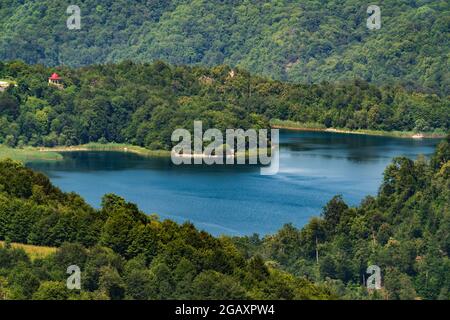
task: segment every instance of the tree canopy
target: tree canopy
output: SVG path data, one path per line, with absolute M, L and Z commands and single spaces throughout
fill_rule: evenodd
M 221 1 L 189 0 L 105 0 L 101 1 L 87 0 L 78 3 L 81 10 L 81 30 L 70 30 L 66 27 L 67 7 L 73 3 L 66 0 L 59 1 L 3 0 L 0 7 L 0 60 L 20 59 L 33 64 L 80 66 L 102 63 L 118 62 L 127 59 L 144 62 L 150 62 L 160 59 L 172 64 L 194 64 L 210 66 L 225 64 L 246 69 L 263 76 L 304 83 L 345 80 L 359 78 L 380 84 L 399 82 L 420 90 L 449 94 L 449 77 L 447 63 L 449 49 L 448 32 L 449 1 L 404 0 L 385 0 L 379 4 L 381 11 L 381 30 L 369 30 L 366 25 L 368 2 L 351 0 L 337 1 L 284 0 L 270 1 L 232 0 Z
M 47 177 L 11 160 L 0 161 L 0 240 L 6 240 L 6 246 L 0 246 L 0 299 L 334 299 L 338 298 L 353 299 L 449 299 L 450 285 L 450 187 L 449 136 L 440 145 L 430 161 L 422 157 L 415 161 L 402 157 L 396 158 L 387 168 L 377 197 L 368 197 L 357 207 L 348 207 L 340 196 L 334 197 L 325 207 L 321 217 L 315 217 L 300 230 L 289 224 L 273 235 L 230 238 L 226 236 L 216 238 L 187 222 L 181 225 L 169 220 L 160 221 L 155 215 L 149 216 L 140 211 L 136 206 L 113 194 L 104 195 L 101 209 L 94 209 L 76 194 L 62 192 L 51 184 Z M 59 247 L 56 252 L 33 260 L 21 249 L 12 248 L 11 242 Z M 366 270 L 369 265 L 378 265 L 382 272 L 382 290 L 368 291 L 365 285 Z M 69 265 L 78 265 L 82 272 L 82 289 L 69 291 L 65 286 L 66 270 Z
M 152 149 L 168 149 L 172 148 L 171 134 L 177 128 L 184 128 L 192 131 L 194 120 L 202 120 L 204 129 L 217 128 L 223 132 L 230 128 L 256 129 L 267 128 L 272 119 L 287 120 L 304 123 L 316 123 L 324 127 L 356 129 L 370 129 L 446 133 L 450 127 L 448 114 L 450 101 L 435 94 L 412 92 L 399 85 L 379 87 L 359 79 L 340 84 L 327 83 L 308 85 L 285 83 L 252 75 L 246 71 L 222 65 L 211 68 L 168 65 L 160 61 L 142 64 L 127 61 L 117 64 L 95 65 L 76 69 L 67 67 L 50 68 L 39 65 L 29 65 L 16 61 L 4 63 L 0 62 L 0 78 L 10 79 L 16 83 L 0 94 L 0 143 L 12 146 L 54 146 L 77 145 L 92 142 L 112 142 L 133 144 Z M 48 78 L 55 70 L 63 79 L 64 90 L 48 84 Z
M 115 195 L 104 195 L 101 210 L 94 209 L 76 194 L 63 192 L 51 185 L 48 178 L 25 167 L 20 163 L 9 160 L 0 161 L 0 240 L 7 241 L 5 246 L 0 245 L 0 299 L 26 299 L 49 300 L 82 299 L 292 299 L 301 297 L 305 299 L 318 299 L 333 298 L 328 289 L 305 279 L 295 277 L 284 271 L 268 267 L 261 258 L 250 259 L 241 254 L 229 238 L 215 238 L 206 232 L 197 230 L 192 224 L 187 222 L 181 225 L 169 220 L 161 221 L 156 217 L 146 215 L 134 205 Z M 10 246 L 11 242 L 58 247 L 57 252 L 33 260 L 24 251 Z M 68 290 L 65 282 L 67 278 L 66 268 L 74 264 L 80 268 L 82 277 L 81 290 Z M 259 271 L 255 274 L 255 265 Z
M 370 298 L 387 299 L 450 299 L 450 209 L 450 174 L 449 150 L 450 135 L 438 147 L 432 158 L 428 161 L 421 157 L 414 161 L 404 157 L 395 158 L 385 171 L 382 184 L 376 197 L 370 196 L 363 200 L 359 207 L 348 207 L 340 196 L 334 197 L 323 209 L 322 218 L 315 217 L 300 230 L 288 224 L 277 233 L 263 238 L 247 237 L 235 238 L 234 241 L 245 255 L 261 255 L 263 259 L 276 261 L 281 268 L 296 275 L 306 276 L 310 281 L 326 283 L 332 292 L 346 299 L 366 299 Z M 382 287 L 381 291 L 369 292 L 363 288 L 368 276 L 365 271 L 370 264 L 381 267 Z

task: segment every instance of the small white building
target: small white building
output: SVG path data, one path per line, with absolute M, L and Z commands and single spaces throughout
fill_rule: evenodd
M 0 81 L 0 92 L 2 92 L 6 90 L 10 85 L 10 83 L 5 81 Z

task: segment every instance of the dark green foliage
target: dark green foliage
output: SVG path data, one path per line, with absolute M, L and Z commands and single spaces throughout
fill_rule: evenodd
M 224 132 L 227 128 L 268 128 L 270 119 L 290 120 L 305 123 L 318 123 L 328 127 L 359 129 L 414 131 L 435 131 L 442 134 L 450 128 L 448 113 L 450 108 L 448 99 L 432 94 L 411 93 L 399 85 L 388 85 L 377 87 L 359 79 L 341 84 L 297 85 L 279 82 L 253 76 L 241 69 L 234 69 L 234 77 L 230 76 L 231 69 L 226 66 L 219 66 L 209 69 L 198 67 L 176 67 L 157 62 L 150 64 L 137 64 L 126 61 L 116 65 L 104 65 L 73 69 L 62 67 L 57 69 L 64 79 L 65 90 L 60 90 L 47 84 L 47 79 L 54 70 L 39 65 L 29 66 L 17 61 L 0 64 L 0 78 L 13 78 L 18 84 L 0 94 L 0 142 L 9 146 L 59 146 L 84 144 L 91 142 L 112 142 L 133 144 L 153 149 L 171 149 L 174 144 L 171 140 L 172 132 L 177 128 L 184 128 L 192 131 L 195 119 L 203 121 L 203 130 L 214 127 Z
M 131 59 L 148 62 L 160 59 L 174 64 L 229 65 L 242 67 L 261 75 L 304 83 L 350 79 L 356 77 L 381 84 L 400 81 L 414 89 L 439 91 L 448 94 L 449 90 L 448 68 L 444 68 L 449 50 L 448 33 L 449 1 L 407 1 L 385 0 L 380 2 L 382 26 L 380 30 L 368 30 L 366 25 L 368 1 L 331 1 L 286 0 L 278 1 L 203 1 L 169 0 L 147 1 L 133 0 L 83 1 L 78 4 L 81 10 L 81 30 L 68 30 L 66 8 L 73 2 L 45 0 L 38 1 L 2 0 L 0 11 L 0 60 L 20 59 L 33 64 L 82 66 L 97 63 L 108 63 Z
M 322 218 L 314 218 L 301 231 L 288 224 L 276 234 L 260 239 L 257 235 L 233 239 L 225 238 L 217 239 L 204 232 L 198 232 L 190 222 L 180 225 L 168 220 L 160 222 L 156 217 L 143 214 L 137 207 L 114 195 L 105 195 L 102 209 L 95 211 L 74 194 L 66 194 L 53 187 L 45 177 L 9 160 L 0 162 L 0 177 L 8 174 L 9 180 L 1 180 L 0 240 L 60 246 L 56 254 L 43 259 L 31 261 L 23 251 L 6 247 L 0 249 L 0 292 L 3 297 L 14 299 L 240 299 L 326 299 L 338 297 L 357 299 L 366 298 L 413 299 L 418 297 L 428 299 L 448 299 L 450 286 L 450 213 L 447 208 L 450 201 L 450 163 L 442 160 L 449 151 L 448 138 L 439 145 L 430 162 L 422 158 L 412 161 L 406 158 L 396 158 L 386 170 L 379 194 L 376 198 L 367 197 L 358 208 L 349 208 L 340 196 L 334 197 L 324 208 Z M 367 279 L 366 268 L 373 264 L 379 265 L 382 271 L 383 289 L 379 292 L 367 292 L 362 281 Z M 63 285 L 67 275 L 64 270 L 73 263 L 82 268 L 82 290 L 68 292 Z M 40 197 L 23 191 L 38 189 Z
M 246 298 L 245 290 L 240 286 L 238 282 L 231 277 L 214 271 L 206 271 L 201 273 L 197 276 L 193 282 L 193 289 L 195 299 L 205 299 L 210 300 L 225 299 L 229 300 L 242 299 Z
M 6 240 L 5 248 L 0 248 L 0 296 L 13 299 L 242 299 L 328 299 L 338 297 L 355 299 L 366 298 L 414 299 L 448 299 L 450 290 L 450 214 L 448 206 L 450 202 L 450 161 L 444 162 L 449 152 L 448 137 L 438 147 L 430 162 L 421 157 L 415 161 L 402 157 L 394 159 L 386 169 L 378 197 L 367 197 L 358 208 L 348 207 L 340 196 L 334 197 L 325 207 L 321 218 L 316 217 L 300 230 L 291 225 L 285 225 L 277 234 L 261 239 L 256 235 L 234 239 L 225 237 L 217 239 L 187 223 L 180 225 L 169 220 L 160 221 L 154 216 L 147 216 L 134 205 L 115 195 L 104 195 L 101 210 L 94 210 L 76 195 L 63 193 L 52 185 L 46 177 L 10 160 L 0 161 L 0 177 L 9 177 L 0 181 L 0 240 Z M 10 241 L 42 245 L 60 246 L 56 254 L 32 262 L 23 251 L 10 248 Z M 362 281 L 367 279 L 366 268 L 374 263 L 382 268 L 383 288 L 380 292 L 367 292 Z M 63 287 L 67 266 L 77 264 L 82 270 L 82 290 L 66 292 Z
M 328 233 L 328 234 L 332 234 L 337 230 L 338 226 L 341 221 L 344 214 L 348 207 L 343 200 L 341 196 L 335 196 L 330 200 L 324 208 L 322 214 L 325 223 L 325 227 Z
M 346 298 L 435 299 L 447 299 L 450 286 L 450 214 L 448 206 L 450 202 L 450 161 L 444 162 L 449 152 L 448 137 L 438 147 L 430 162 L 421 157 L 415 161 L 402 157 L 394 159 L 386 169 L 378 197 L 367 197 L 358 208 L 348 207 L 340 196 L 334 197 L 325 207 L 321 218 L 316 217 L 300 231 L 291 225 L 285 225 L 277 234 L 260 239 L 257 235 L 235 239 L 225 237 L 218 239 L 198 230 L 190 223 L 179 225 L 169 220 L 163 221 L 140 212 L 136 206 L 115 195 L 105 195 L 100 211 L 85 204 L 77 195 L 63 193 L 52 185 L 46 177 L 10 160 L 0 161 L 0 177 L 9 177 L 0 181 L 0 240 L 6 240 L 6 248 L 0 248 L 0 295 L 15 299 L 235 299 L 327 299 L 339 296 Z M 10 241 L 42 245 L 60 246 L 56 254 L 32 262 L 23 251 L 9 248 Z M 363 288 L 367 267 L 374 264 L 381 267 L 384 287 L 381 292 L 369 292 Z M 67 292 L 63 286 L 66 268 L 74 263 L 82 269 L 82 290 Z
M 294 299 L 299 295 L 305 299 L 327 298 L 331 296 L 326 289 L 307 282 L 299 284 L 299 279 L 267 266 L 260 256 L 247 259 L 236 248 L 228 238 L 218 239 L 203 231 L 198 231 L 190 222 L 180 225 L 168 220 L 160 221 L 154 216 L 148 216 L 138 210 L 137 206 L 109 193 L 103 197 L 101 210 L 94 210 L 74 194 L 67 194 L 52 186 L 46 177 L 10 160 L 0 161 L 0 176 L 9 178 L 0 180 L 0 240 L 6 240 L 5 248 L 0 246 L 0 299 L 180 299 L 234 299 L 253 298 Z M 10 248 L 9 242 L 18 242 L 39 245 L 59 246 L 57 253 L 31 261 L 24 251 Z M 66 269 L 71 265 L 78 265 L 82 271 L 81 290 L 67 290 L 65 284 L 67 278 Z M 278 289 L 269 289 L 274 280 Z M 37 197 L 35 190 L 40 190 Z
M 450 187 L 449 136 L 441 142 L 431 160 L 427 161 L 422 157 L 415 161 L 403 157 L 397 158 L 386 168 L 381 188 L 376 198 L 367 197 L 358 208 L 349 208 L 340 196 L 333 198 L 325 207 L 321 218 L 312 218 L 310 222 L 300 230 L 288 225 L 281 229 L 276 235 L 264 237 L 259 245 L 253 246 L 250 238 L 239 238 L 235 240 L 236 245 L 245 253 L 260 254 L 265 259 L 273 260 L 283 269 L 297 275 L 306 276 L 312 281 L 328 283 L 331 291 L 338 295 L 348 299 L 372 298 L 377 299 L 449 299 L 450 283 L 450 261 L 449 257 L 450 229 Z M 366 268 L 371 265 L 377 265 L 381 268 L 383 289 L 379 292 L 371 292 L 369 295 L 362 280 L 367 280 Z
M 66 300 L 69 296 L 69 290 L 66 288 L 66 284 L 62 282 L 52 281 L 46 281 L 41 283 L 37 291 L 33 295 L 33 300 Z

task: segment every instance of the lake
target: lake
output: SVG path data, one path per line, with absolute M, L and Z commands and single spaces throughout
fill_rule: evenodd
M 430 156 L 439 140 L 431 139 L 419 140 L 321 132 L 280 131 L 280 172 L 273 176 L 261 176 L 257 166 L 220 166 L 192 165 L 174 166 L 169 158 L 145 158 L 132 153 L 109 152 L 65 152 L 63 161 L 29 163 L 28 166 L 45 173 L 51 178 L 52 182 L 64 191 L 73 191 L 85 198 L 88 203 L 98 208 L 104 193 L 115 193 L 136 204 L 146 213 L 156 213 L 163 219 L 168 218 L 178 222 L 191 221 L 198 227 L 214 234 L 245 235 L 256 233 L 263 235 L 276 232 L 284 223 L 292 223 L 299 228 L 313 216 L 320 214 L 323 206 L 336 194 L 342 194 L 347 204 L 356 205 L 367 195 L 376 195 L 385 168 L 394 157 L 402 155 L 415 159 L 419 154 Z

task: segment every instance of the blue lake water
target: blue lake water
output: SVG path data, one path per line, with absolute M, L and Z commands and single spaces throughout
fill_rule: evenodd
M 214 234 L 242 235 L 256 233 L 262 234 L 275 233 L 284 223 L 292 223 L 300 228 L 314 215 L 319 215 L 324 205 L 336 194 L 342 194 L 347 204 L 356 205 L 366 196 L 376 194 L 382 179 L 382 173 L 393 157 L 403 155 L 414 159 L 420 154 L 430 156 L 439 140 L 418 140 L 332 133 L 280 131 L 280 172 L 275 176 L 261 176 L 258 166 L 208 166 L 204 165 L 174 166 L 169 158 L 145 158 L 131 153 L 109 152 L 66 152 L 63 161 L 28 163 L 30 167 L 46 173 L 56 185 L 64 191 L 73 191 L 81 195 L 93 206 L 99 207 L 103 194 L 114 193 L 136 204 L 146 213 L 157 213 L 162 219 L 169 218 L 178 222 L 191 221 L 198 227 Z

